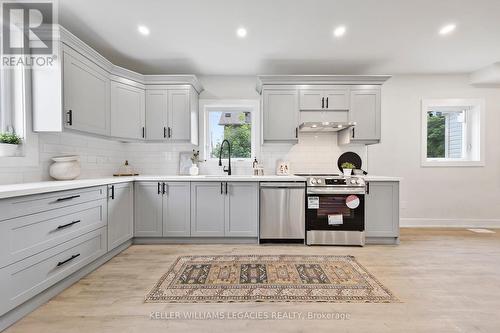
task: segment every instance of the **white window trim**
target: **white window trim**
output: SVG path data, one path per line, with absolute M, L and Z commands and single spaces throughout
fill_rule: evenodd
M 200 125 L 201 123 L 199 136 L 203 142 L 200 142 L 200 155 L 210 164 L 212 164 L 219 159 L 208 157 L 208 120 L 207 113 L 212 110 L 215 111 L 224 111 L 225 109 L 234 111 L 234 109 L 242 109 L 250 111 L 252 115 L 252 127 L 251 125 L 252 144 L 251 148 L 252 154 L 250 158 L 231 158 L 232 161 L 241 162 L 245 162 L 253 160 L 254 157 L 260 158 L 260 100 L 236 99 L 223 99 L 219 100 L 213 99 L 200 99 L 199 104 L 200 108 L 199 109 Z
M 480 167 L 485 166 L 485 103 L 484 99 L 462 99 L 457 98 L 453 99 L 422 99 L 421 120 L 421 127 L 422 131 L 421 138 L 421 165 L 424 167 Z M 479 154 L 479 158 L 474 160 L 464 159 L 455 159 L 427 158 L 427 113 L 430 107 L 446 107 L 449 106 L 470 106 L 473 111 L 474 116 L 480 118 L 475 120 L 479 122 L 479 133 L 474 134 L 468 131 L 469 139 L 466 141 L 476 140 L 480 141 L 478 150 Z M 470 117 L 470 113 L 466 117 Z M 469 137 L 474 136 L 474 138 Z

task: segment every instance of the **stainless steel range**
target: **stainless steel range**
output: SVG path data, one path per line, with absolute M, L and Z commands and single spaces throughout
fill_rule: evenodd
M 337 174 L 329 175 L 311 174 L 313 175 L 299 175 L 307 178 L 306 205 L 306 244 L 311 245 L 356 245 L 363 246 L 365 242 L 365 212 L 364 203 L 366 191 L 366 183 L 362 177 L 345 177 Z

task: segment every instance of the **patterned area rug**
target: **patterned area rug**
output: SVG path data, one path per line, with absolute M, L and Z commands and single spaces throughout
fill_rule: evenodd
M 228 302 L 326 302 L 343 303 L 347 302 L 384 303 L 398 302 L 397 298 L 351 256 L 290 256 L 286 255 L 252 256 L 223 255 L 225 256 L 187 256 L 179 257 L 167 272 L 162 277 L 146 297 L 145 303 L 205 303 Z

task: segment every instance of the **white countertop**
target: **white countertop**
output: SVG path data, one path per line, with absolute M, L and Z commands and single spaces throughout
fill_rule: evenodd
M 143 175 L 145 176 L 100 178 L 92 179 L 83 179 L 67 181 L 49 181 L 30 183 L 26 183 L 7 185 L 0 185 L 0 199 L 51 192 L 81 188 L 113 184 L 125 182 L 138 181 L 233 181 L 242 181 L 246 182 L 251 181 L 263 182 L 270 181 L 280 181 L 284 182 L 297 181 L 305 181 L 305 177 L 293 176 L 284 176 L 268 175 L 264 176 L 238 175 L 229 176 L 225 175 L 202 175 L 198 176 L 160 175 Z M 366 181 L 400 181 L 402 178 L 396 177 L 374 176 L 370 175 L 364 177 Z
M 381 176 L 372 175 L 367 175 L 363 177 L 365 180 L 366 181 L 396 181 L 398 182 L 402 180 L 402 178 L 400 177 Z
M 153 175 L 149 176 L 122 177 L 98 178 L 92 179 L 82 179 L 67 181 L 49 181 L 29 183 L 25 183 L 6 185 L 0 185 L 0 199 L 51 192 L 67 190 L 127 182 L 136 181 L 246 181 L 264 181 L 305 181 L 305 178 L 296 176 L 249 176 L 236 175 L 232 176 L 216 175 L 185 176 L 173 175 L 157 176 Z

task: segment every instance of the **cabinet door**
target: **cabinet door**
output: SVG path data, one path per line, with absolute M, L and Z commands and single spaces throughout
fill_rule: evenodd
M 146 140 L 167 140 L 167 90 L 146 90 Z
M 264 90 L 263 95 L 263 142 L 291 142 L 296 143 L 298 140 L 298 123 L 299 115 L 298 94 L 298 90 Z
M 163 197 L 163 237 L 188 237 L 191 235 L 190 222 L 191 218 L 190 213 L 190 197 L 191 195 L 189 182 L 169 182 L 165 184 L 165 193 Z
M 117 184 L 108 186 L 108 230 L 107 234 L 108 240 L 108 251 L 109 251 L 115 248 L 119 245 L 133 237 L 133 227 L 134 223 L 133 216 L 133 183 L 124 183 L 122 184 Z
M 168 89 L 168 126 L 170 131 L 168 136 L 170 140 L 179 141 L 190 141 L 191 126 L 190 89 L 176 89 L 174 90 Z
M 145 91 L 142 89 L 121 83 L 112 81 L 111 84 L 111 136 L 115 137 L 137 139 L 143 139 L 145 124 Z
M 365 228 L 367 237 L 399 237 L 399 182 L 369 182 L 369 190 L 365 197 L 365 217 L 366 223 Z
M 191 235 L 199 237 L 220 237 L 224 236 L 225 224 L 225 203 L 224 184 L 219 182 L 193 182 L 191 185 L 191 198 L 192 202 L 191 213 Z
M 134 190 L 135 204 L 134 236 L 138 237 L 162 237 L 162 196 L 158 182 L 136 182 Z
M 351 122 L 356 122 L 356 125 L 353 129 L 351 135 L 351 141 L 379 141 L 381 134 L 381 113 L 380 88 L 372 88 L 362 89 L 352 88 L 350 96 L 351 96 L 349 118 Z
M 110 135 L 110 81 L 105 71 L 89 60 L 73 51 L 64 51 L 64 97 L 65 127 L 94 134 L 106 135 Z
M 307 90 L 300 90 L 300 110 L 320 110 L 324 109 L 325 105 L 325 101 L 323 95 L 323 91 L 321 90 L 305 89 Z
M 323 91 L 323 96 L 325 99 L 325 109 L 330 110 L 349 110 L 350 99 L 349 88 L 340 88 L 338 89 L 331 89 Z
M 225 237 L 257 237 L 259 204 L 258 201 L 258 192 L 259 190 L 258 183 L 254 182 L 229 182 L 226 197 L 226 203 L 225 207 L 226 211 L 225 222 Z

